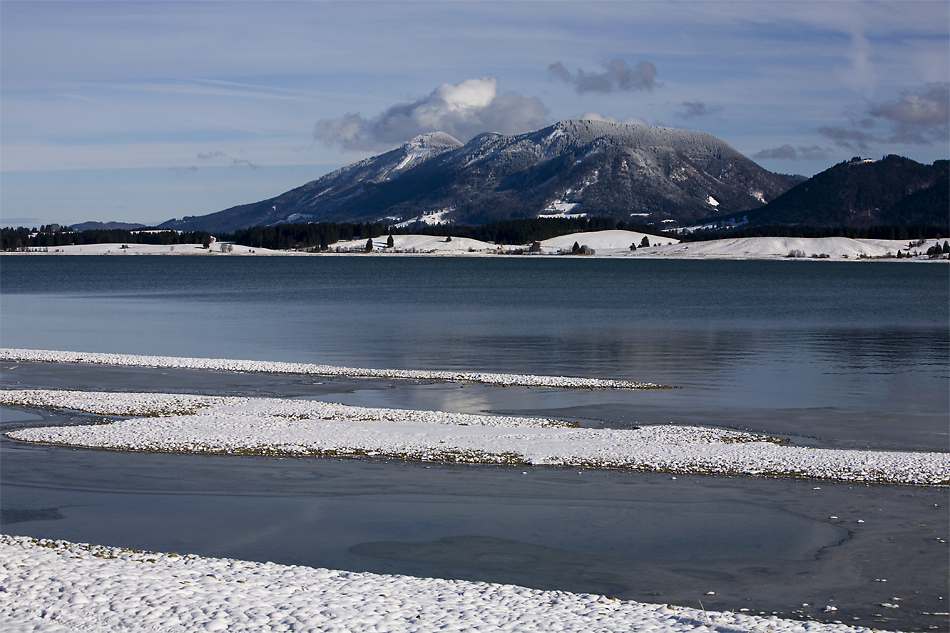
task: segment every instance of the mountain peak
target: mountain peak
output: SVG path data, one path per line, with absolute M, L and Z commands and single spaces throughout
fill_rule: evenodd
M 230 231 L 238 228 L 292 221 L 367 222 L 407 223 L 433 215 L 458 223 L 479 224 L 506 219 L 571 215 L 610 217 L 617 220 L 670 225 L 689 223 L 717 214 L 739 212 L 756 208 L 789 189 L 788 181 L 760 167 L 721 140 L 709 134 L 671 128 L 571 118 L 533 132 L 509 136 L 493 133 L 480 134 L 464 145 L 444 131 L 424 134 L 393 150 L 348 166 L 272 199 L 185 221 L 165 223 L 170 228 Z
M 463 146 L 463 143 L 445 132 L 437 131 L 439 132 L 432 132 L 420 135 L 407 142 L 403 147 L 434 149 L 454 149 Z

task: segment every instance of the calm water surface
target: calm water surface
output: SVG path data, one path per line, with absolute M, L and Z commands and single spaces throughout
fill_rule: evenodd
M 944 265 L 880 262 L 782 262 L 651 261 L 566 258 L 294 257 L 129 257 L 4 256 L 0 264 L 0 345 L 7 347 L 289 361 L 403 369 L 450 369 L 632 379 L 683 387 L 674 392 L 571 394 L 547 391 L 469 395 L 435 387 L 424 393 L 372 393 L 347 399 L 351 403 L 463 410 L 542 411 L 604 423 L 703 423 L 805 435 L 878 448 L 950 449 L 947 427 L 950 333 L 950 268 Z
M 703 424 L 783 433 L 806 445 L 948 451 L 950 276 L 946 265 L 857 262 L 723 262 L 532 258 L 312 257 L 301 258 L 4 256 L 0 261 L 0 345 L 6 347 L 308 362 L 367 367 L 475 370 L 633 379 L 675 385 L 675 390 L 629 392 L 510 388 L 373 380 L 352 380 L 4 363 L 0 368 L 2 386 L 240 393 L 315 398 L 362 405 L 559 416 L 590 426 L 620 428 L 639 423 Z M 489 580 L 686 604 L 850 621 L 884 628 L 947 629 L 946 618 L 919 614 L 946 612 L 946 491 L 891 487 L 853 487 L 820 483 L 532 469 L 464 468 L 360 461 L 231 459 L 40 448 L 2 441 L 3 531 L 156 549 L 373 571 Z M 47 422 L 8 409 L 4 426 Z M 905 600 L 899 613 L 881 610 L 895 595 Z M 818 602 L 840 606 L 832 616 L 815 607 Z

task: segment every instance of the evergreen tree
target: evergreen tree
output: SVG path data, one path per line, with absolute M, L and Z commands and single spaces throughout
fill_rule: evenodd
M 394 239 L 392 235 L 390 234 L 387 240 L 387 248 L 393 248 L 394 246 Z
M 368 238 L 368 239 L 365 246 L 365 252 L 369 252 L 373 251 L 373 242 L 372 238 Z
M 649 247 L 650 243 L 647 236 L 644 236 L 641 242 L 640 247 Z

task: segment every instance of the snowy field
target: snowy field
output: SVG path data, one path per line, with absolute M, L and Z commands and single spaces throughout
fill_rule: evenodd
M 371 574 L 164 553 L 144 552 L 15 536 L 0 536 L 0 619 L 4 633 L 81 631 L 91 633 L 121 631 L 246 631 L 396 632 L 461 631 L 664 632 L 715 631 L 723 633 L 779 633 L 868 632 L 872 629 L 699 610 L 666 605 L 621 601 L 606 596 L 537 590 L 510 585 Z
M 540 242 L 542 255 L 555 255 L 570 250 L 575 242 L 594 250 L 594 257 L 654 258 L 660 259 L 797 259 L 787 257 L 793 252 L 799 254 L 799 259 L 845 261 L 869 258 L 896 257 L 898 250 L 905 255 L 916 253 L 917 259 L 928 260 L 926 250 L 941 241 L 928 239 L 923 245 L 911 247 L 909 241 L 856 239 L 840 237 L 809 238 L 753 237 L 682 243 L 675 239 L 629 231 L 610 230 L 560 236 Z M 139 244 L 106 244 L 52 247 L 32 250 L 28 254 L 88 255 L 187 255 L 214 256 L 311 256 L 315 254 L 302 251 L 280 251 L 214 242 L 208 250 L 199 245 L 162 246 Z M 388 236 L 373 239 L 373 255 L 417 254 L 481 256 L 496 255 L 528 250 L 529 246 L 500 246 L 467 238 L 417 235 L 393 235 L 394 247 L 386 248 Z M 365 252 L 366 239 L 335 243 L 328 254 Z M 640 247 L 645 237 L 652 246 Z M 634 252 L 630 250 L 631 244 L 638 247 Z
M 677 245 L 660 247 L 654 250 L 656 256 L 668 258 L 695 259 L 785 259 L 794 251 L 801 257 L 812 259 L 829 259 L 833 261 L 843 261 L 867 258 L 896 257 L 899 250 L 905 255 L 917 253 L 919 258 L 927 260 L 926 252 L 931 247 L 944 242 L 937 240 L 927 240 L 922 245 L 910 247 L 910 242 L 899 240 L 854 239 L 842 237 L 813 238 L 752 237 L 684 243 Z

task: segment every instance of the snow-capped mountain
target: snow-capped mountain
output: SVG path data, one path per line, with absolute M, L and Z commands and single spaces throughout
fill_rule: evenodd
M 611 217 L 618 220 L 671 225 L 692 223 L 707 217 L 757 208 L 789 189 L 791 182 L 762 168 L 719 139 L 706 133 L 678 129 L 569 119 L 531 133 L 507 136 L 487 132 L 464 144 L 445 133 L 425 134 L 389 152 L 354 163 L 277 197 L 207 215 L 165 222 L 163 228 L 220 231 L 288 222 L 383 222 L 395 224 L 430 221 L 478 224 L 509 219 L 559 215 Z

